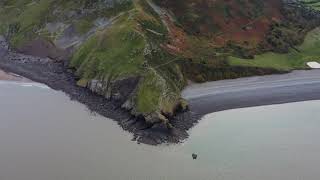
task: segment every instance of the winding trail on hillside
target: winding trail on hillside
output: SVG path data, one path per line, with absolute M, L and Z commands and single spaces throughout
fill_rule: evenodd
M 189 101 L 191 111 L 202 114 L 205 114 L 232 109 L 257 106 L 277 104 L 313 100 L 320 100 L 320 70 L 313 70 L 305 71 L 301 70 L 299 71 L 294 71 L 288 74 L 276 75 L 272 75 L 257 77 L 243 78 L 231 80 L 225 80 L 200 84 L 193 84 L 189 86 L 182 92 L 182 96 Z

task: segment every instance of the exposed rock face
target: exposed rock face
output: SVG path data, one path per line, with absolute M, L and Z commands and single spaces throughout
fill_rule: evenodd
M 5 56 L 8 52 L 8 43 L 7 45 L 6 41 L 4 37 L 0 35 L 0 57 L 1 57 Z
M 19 52 L 25 54 L 43 58 L 50 58 L 59 61 L 67 61 L 70 57 L 70 55 L 67 50 L 64 50 L 59 48 L 52 43 L 44 39 L 38 38 L 30 42 L 18 49 Z
M 5 37 L 0 35 L 0 48 L 5 49 L 7 50 L 9 47 L 7 42 L 6 41 Z
M 117 102 L 121 105 L 122 105 L 129 99 L 132 94 L 132 92 L 136 89 L 139 82 L 139 77 L 130 77 L 132 78 L 128 78 L 114 81 L 104 80 L 93 79 L 88 82 L 87 87 L 92 91 L 100 95 L 101 95 L 110 100 L 113 100 Z M 123 105 L 128 109 L 133 108 L 128 105 Z

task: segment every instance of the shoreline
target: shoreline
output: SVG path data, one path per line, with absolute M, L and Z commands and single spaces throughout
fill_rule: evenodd
M 187 87 L 182 93 L 183 97 L 188 100 L 191 110 L 202 115 L 227 110 L 251 107 L 289 103 L 314 100 L 320 100 L 320 70 L 297 70 L 287 74 L 261 76 L 242 78 L 231 80 L 225 80 L 205 83 L 203 84 L 193 84 Z
M 77 86 L 77 81 L 72 71 L 65 66 L 62 62 L 56 62 L 46 58 L 44 59 L 11 52 L 7 52 L 7 54 L 0 59 L 0 72 L 9 72 L 21 75 L 29 80 L 45 84 L 55 90 L 62 91 L 68 95 L 71 100 L 75 100 L 85 105 L 90 110 L 115 121 L 125 130 L 131 132 L 134 136 L 133 140 L 143 144 L 156 145 L 164 143 L 179 143 L 189 137 L 188 130 L 195 126 L 202 117 L 208 114 L 221 111 L 242 108 L 258 106 L 280 104 L 303 101 L 314 100 L 320 100 L 320 81 L 320 70 L 300 70 L 285 74 L 250 77 L 227 80 L 209 82 L 201 84 L 192 84 L 186 87 L 182 93 L 182 97 L 189 101 L 190 111 L 177 114 L 171 121 L 173 128 L 169 130 L 161 124 L 148 124 L 141 118 L 132 116 L 129 112 L 121 108 L 116 101 L 108 100 L 104 97 L 96 94 L 86 88 Z M 6 73 L 6 75 L 12 77 L 11 75 Z
M 90 110 L 115 121 L 125 130 L 131 132 L 134 136 L 133 140 L 143 144 L 156 145 L 164 143 L 179 143 L 189 137 L 188 130 L 195 126 L 202 117 L 208 114 L 227 110 L 259 106 L 314 100 L 320 100 L 320 70 L 298 70 L 287 74 L 259 76 L 217 81 L 209 82 L 201 84 L 192 84 L 186 87 L 182 94 L 183 98 L 189 101 L 190 111 L 177 114 L 171 121 L 173 129 L 169 130 L 158 124 L 153 125 L 147 124 L 141 119 L 134 117 L 127 111 L 118 106 L 116 102 L 108 100 L 103 97 L 93 93 L 88 89 L 76 85 L 76 78 L 71 70 L 65 67 L 64 63 L 49 61 L 46 59 L 37 58 L 30 56 L 26 56 L 28 61 L 19 59 L 10 59 L 10 53 L 0 60 L 0 71 L 15 73 L 36 82 L 42 83 L 55 90 L 62 91 L 68 95 L 71 100 L 75 100 L 85 105 Z
M 86 88 L 78 86 L 76 78 L 71 69 L 67 68 L 63 62 L 57 62 L 47 58 L 42 58 L 30 56 L 13 52 L 7 51 L 2 56 L 0 59 L 0 69 L 6 72 L 14 73 L 38 83 L 42 83 L 55 90 L 61 91 L 67 94 L 71 100 L 75 100 L 87 106 L 89 110 L 111 119 L 117 122 L 121 128 L 132 133 L 134 135 L 132 140 L 142 144 L 156 145 L 166 143 L 179 143 L 188 137 L 188 130 L 196 124 L 200 118 L 200 116 L 192 112 L 182 112 L 171 118 L 172 129 L 169 129 L 161 124 L 148 124 L 141 118 L 132 116 L 129 111 L 122 109 L 117 101 L 113 100 L 108 100 L 104 97 L 96 94 Z M 0 47 L 0 52 L 6 51 Z
M 2 71 L 0 68 L 0 81 L 8 81 L 23 82 L 32 82 L 28 79 L 23 77 L 16 74 L 11 74 L 13 73 Z
M 27 78 L 32 81 L 42 83 L 55 90 L 62 91 L 68 95 L 71 100 L 75 100 L 85 105 L 90 110 L 115 121 L 125 130 L 131 132 L 134 136 L 133 140 L 143 144 L 156 145 L 164 143 L 179 143 L 189 137 L 188 131 L 204 116 L 211 113 L 227 110 L 257 106 L 269 105 L 311 100 L 320 100 L 320 81 L 320 70 L 305 70 L 295 71 L 285 74 L 260 76 L 209 82 L 201 84 L 193 84 L 187 87 L 182 93 L 182 97 L 189 101 L 190 111 L 179 113 L 170 119 L 173 128 L 169 129 L 161 124 L 148 124 L 141 118 L 132 116 L 127 110 L 121 108 L 118 102 L 113 100 L 108 100 L 104 97 L 96 94 L 86 88 L 78 86 L 76 78 L 72 70 L 67 67 L 63 62 L 57 62 L 47 58 L 40 58 L 8 51 L 0 60 L 0 68 L 6 72 L 15 73 Z

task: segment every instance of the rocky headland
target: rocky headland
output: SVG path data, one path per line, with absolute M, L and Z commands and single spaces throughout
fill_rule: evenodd
M 307 34 L 320 25 L 320 16 L 318 11 L 300 1 L 288 0 L 275 0 L 247 2 L 218 0 L 213 2 L 206 0 L 201 3 L 193 0 L 179 1 L 137 0 L 121 0 L 99 1 L 82 0 L 77 2 L 46 0 L 35 1 L 30 0 L 20 3 L 10 0 L 0 2 L 0 44 L 0 69 L 21 75 L 37 82 L 43 83 L 56 90 L 63 91 L 73 99 L 87 105 L 89 109 L 114 120 L 124 129 L 134 134 L 134 140 L 148 144 L 175 143 L 180 142 L 188 136 L 187 132 L 200 118 L 204 113 L 190 109 L 188 103 L 181 95 L 181 91 L 191 82 L 204 83 L 202 82 L 261 75 L 287 73 L 294 69 L 306 69 L 305 60 L 320 57 L 316 48 L 317 43 L 307 43 L 307 57 L 302 57 L 296 62 L 286 61 L 279 66 L 275 63 L 266 62 L 261 64 L 248 65 L 251 61 L 255 61 L 256 55 L 262 55 L 268 52 L 291 55 L 291 51 L 298 52 L 304 51 L 297 47 L 304 42 Z M 236 65 L 229 61 L 229 57 L 243 58 Z

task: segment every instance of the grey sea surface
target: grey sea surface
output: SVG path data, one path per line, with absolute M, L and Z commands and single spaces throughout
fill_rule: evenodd
M 206 115 L 190 132 L 190 137 L 184 143 L 173 145 L 148 146 L 131 141 L 132 135 L 124 131 L 113 121 L 90 112 L 84 105 L 72 100 L 62 92 L 55 91 L 42 84 L 26 82 L 0 81 L 0 180 L 7 180 L 137 180 L 169 180 L 173 179 L 178 180 L 271 180 L 298 180 L 302 179 L 319 180 L 320 150 L 320 101 L 310 101 L 279 105 L 264 106 L 231 110 Z M 192 159 L 192 153 L 199 155 L 197 160 Z

